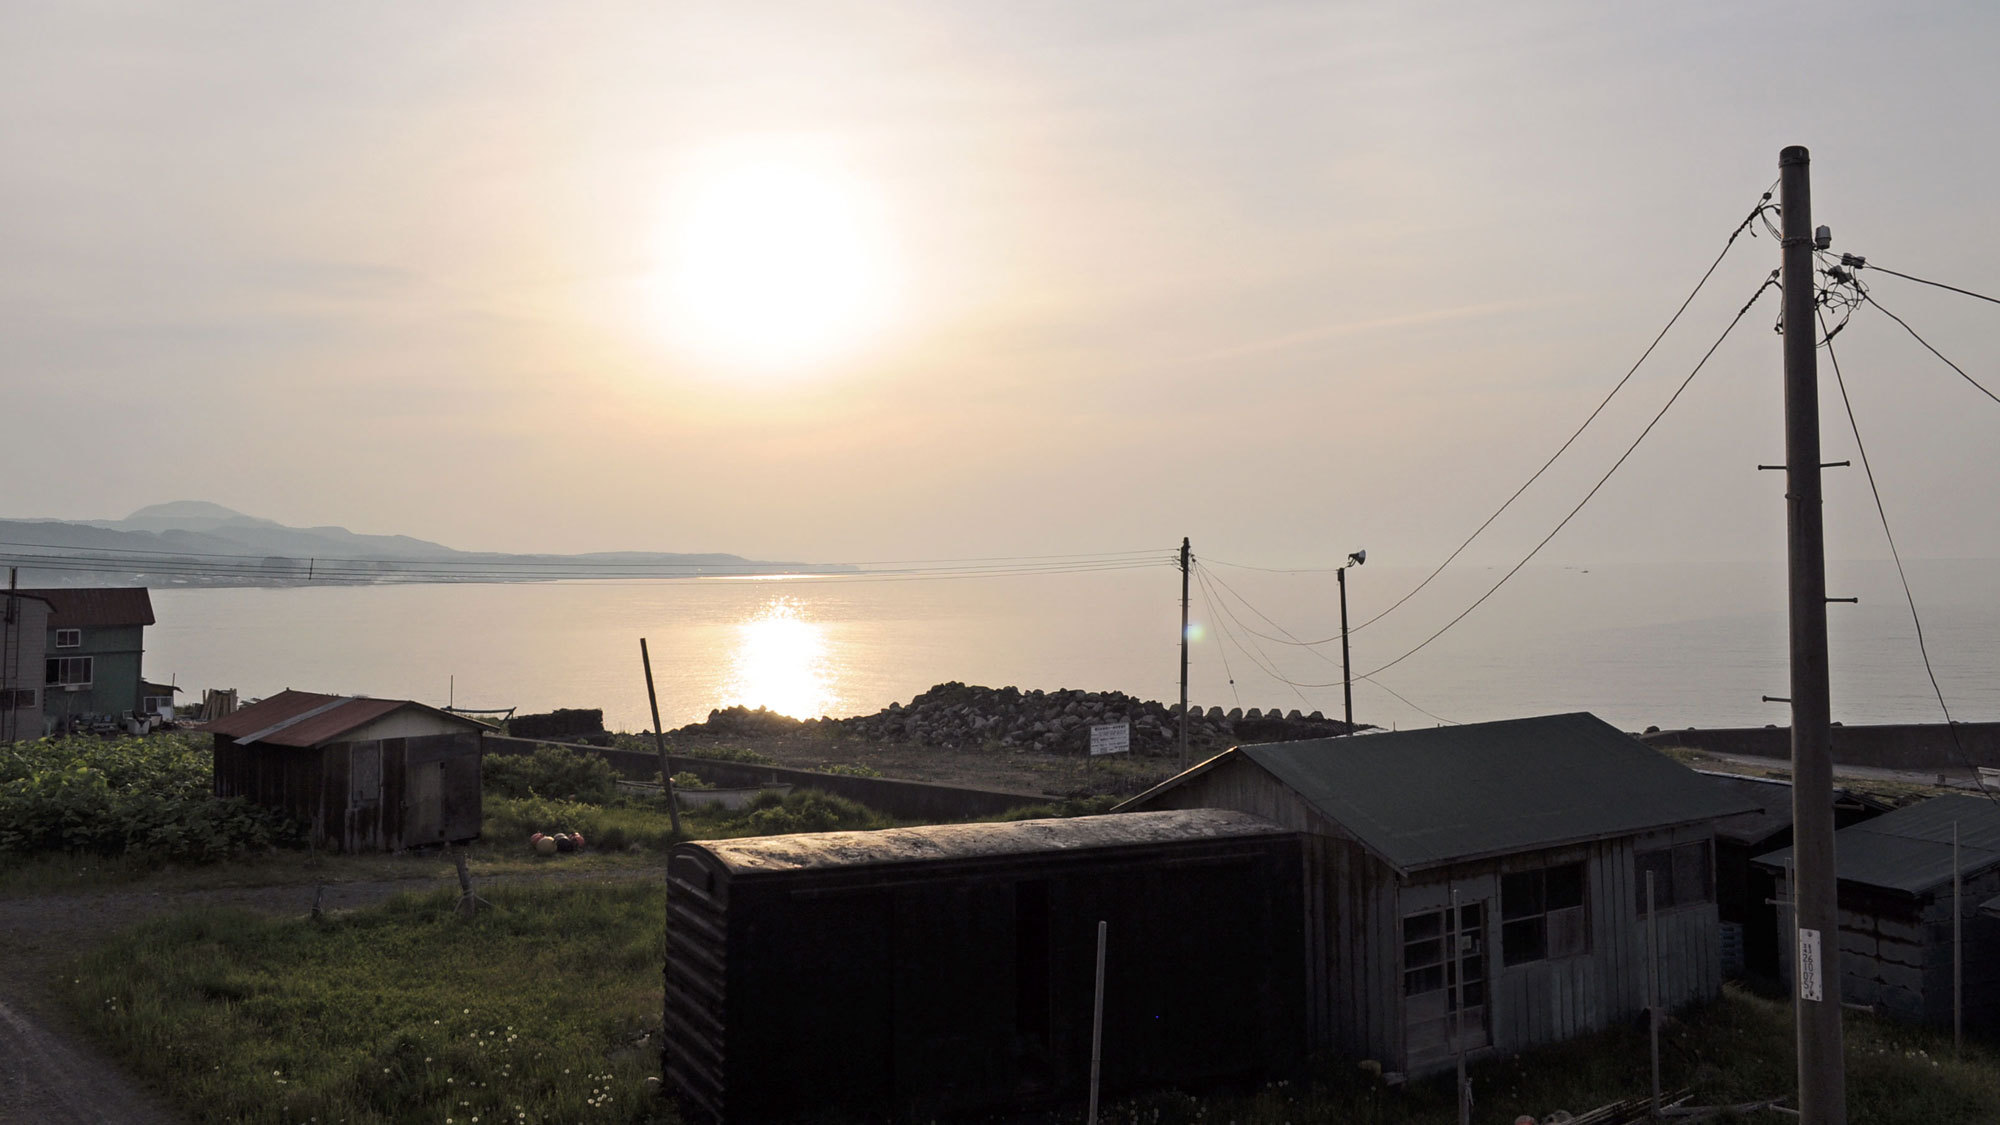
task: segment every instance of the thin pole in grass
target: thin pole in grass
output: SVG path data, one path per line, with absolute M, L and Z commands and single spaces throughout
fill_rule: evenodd
M 681 836 L 682 830 L 677 798 L 673 785 L 668 752 L 665 747 L 646 637 L 640 639 L 642 657 L 651 713 L 655 746 L 659 759 L 662 787 L 668 803 L 671 830 L 677 836 Z
M 1097 932 L 1096 967 L 1089 1097 L 1086 1125 L 1097 1125 L 1098 1119 L 1103 1005 L 1104 1001 L 1106 951 L 1108 922 L 1100 919 Z
M 1648 964 L 1648 1015 L 1651 1062 L 1651 1116 L 1656 1119 L 1660 1113 L 1660 1065 L 1659 1042 L 1660 1018 L 1660 987 L 1658 969 L 1658 934 L 1655 907 L 1655 872 L 1648 870 L 1645 879 Z

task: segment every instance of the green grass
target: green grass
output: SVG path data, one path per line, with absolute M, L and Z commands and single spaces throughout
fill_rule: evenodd
M 490 891 L 495 908 L 464 919 L 454 913 L 455 891 L 409 897 L 321 922 L 274 920 L 242 911 L 189 912 L 129 929 L 81 959 L 66 978 L 67 998 L 85 1025 L 129 1065 L 202 1120 L 221 1122 L 630 1122 L 672 1119 L 646 1082 L 657 1073 L 663 890 L 659 885 L 572 886 Z
M 453 915 L 454 893 L 402 899 L 317 924 L 230 912 L 183 915 L 128 930 L 82 960 L 67 978 L 69 999 L 87 1025 L 130 1065 L 208 1121 L 470 1121 L 637 1121 L 668 1113 L 650 1094 L 647 1079 L 657 1074 L 657 1031 L 636 1047 L 637 1035 L 658 1025 L 662 906 L 659 886 L 599 884 L 493 892 L 498 909 L 467 920 Z M 1851 1015 L 1847 1021 L 1850 1120 L 1856 1125 L 1968 1125 L 2000 1119 L 2000 1047 L 1978 1042 L 1954 1060 L 1948 1035 Z M 1153 1093 L 1118 1102 L 1106 1121 L 1165 1125 L 1351 1122 L 1357 1125 L 1427 1125 L 1455 1119 L 1449 1077 L 1389 1089 L 1349 1061 L 1322 1060 L 1307 1078 L 1234 1094 Z M 1792 1089 L 1792 1041 L 1788 1006 L 1729 988 L 1722 998 L 1671 1021 L 1663 1036 L 1664 1085 L 1694 1088 L 1697 1104 L 1735 1103 L 1780 1095 Z M 1563 1108 L 1574 1114 L 1648 1090 L 1648 1049 L 1642 1029 L 1626 1027 L 1472 1068 L 1478 1121 L 1502 1123 Z M 1034 1120 L 1076 1122 L 1073 1108 Z

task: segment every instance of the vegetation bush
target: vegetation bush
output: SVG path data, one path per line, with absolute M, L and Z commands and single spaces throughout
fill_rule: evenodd
M 634 843 L 650 850 L 664 851 L 681 838 L 674 835 L 667 811 L 651 802 L 604 805 L 534 796 L 519 798 L 489 795 L 484 803 L 483 838 L 497 844 L 527 841 L 534 833 L 583 833 L 590 848 L 603 851 L 622 850 Z
M 559 709 L 547 713 L 514 715 L 505 723 L 509 736 L 518 738 L 562 740 L 604 733 L 601 709 Z
M 682 811 L 684 822 L 698 838 L 725 838 L 845 830 L 866 830 L 896 827 L 896 820 L 851 800 L 811 789 L 784 794 L 768 791 L 758 794 L 745 809 L 730 810 L 715 806 Z
M 304 841 L 303 826 L 280 811 L 262 808 L 240 798 L 220 799 L 213 797 L 212 751 L 199 736 L 158 734 L 109 740 L 87 736 L 0 745 L 0 853 L 25 854 L 53 850 L 187 862 L 209 861 Z
M 593 753 L 574 751 L 563 746 L 538 746 L 531 755 L 488 754 L 482 762 L 482 785 L 487 795 L 518 798 L 539 797 L 604 804 L 616 800 L 618 774 L 604 759 Z

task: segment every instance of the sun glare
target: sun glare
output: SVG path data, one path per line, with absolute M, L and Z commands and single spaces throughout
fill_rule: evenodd
M 889 294 L 886 241 L 878 207 L 863 185 L 834 162 L 810 151 L 770 146 L 719 153 L 691 168 L 662 246 L 663 326 L 675 344 L 706 361 L 736 370 L 797 371 L 837 359 L 878 332 L 886 316 Z
M 798 718 L 812 718 L 828 713 L 833 703 L 824 627 L 806 618 L 795 600 L 781 596 L 766 603 L 753 618 L 738 624 L 731 659 L 731 677 L 725 688 L 726 704 L 765 708 Z

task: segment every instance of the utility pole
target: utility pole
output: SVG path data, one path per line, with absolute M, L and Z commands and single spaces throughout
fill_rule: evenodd
M 1189 619 L 1189 583 L 1191 556 L 1189 539 L 1185 536 L 1179 552 L 1179 565 L 1182 579 L 1181 608 L 1178 745 L 1180 768 L 1184 770 L 1189 766 L 1188 715 Z
M 1833 816 L 1829 684 L 1816 349 L 1814 247 L 1807 148 L 1792 145 L 1781 151 L 1783 334 L 1787 482 L 1791 724 L 1796 873 L 1795 910 L 1798 932 L 1794 961 L 1799 1111 L 1803 1125 L 1846 1125 L 1840 960 Z
M 1349 735 L 1353 734 L 1354 726 L 1351 684 L 1349 638 L 1345 573 L 1348 567 L 1342 566 L 1337 570 L 1341 623 L 1342 679 L 1345 724 Z

